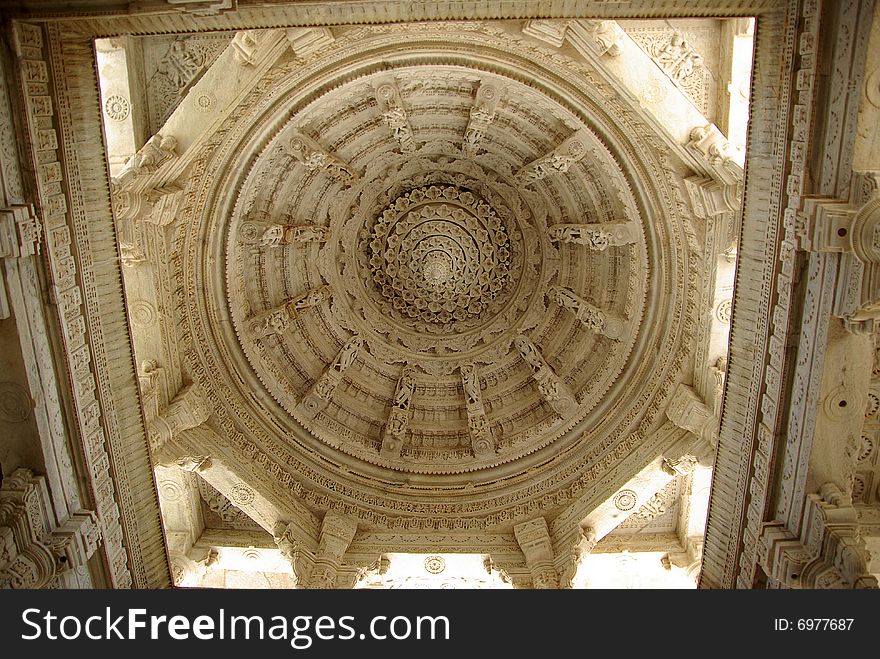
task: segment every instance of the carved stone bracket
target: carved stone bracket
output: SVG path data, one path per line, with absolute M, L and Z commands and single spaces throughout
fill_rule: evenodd
M 409 153 L 415 150 L 415 141 L 412 129 L 399 91 L 393 78 L 386 78 L 376 82 L 375 91 L 376 98 L 381 114 L 382 121 L 390 128 L 394 137 L 399 143 L 403 152 Z
M 717 181 L 724 185 L 739 185 L 743 177 L 743 170 L 735 161 L 732 156 L 732 147 L 729 142 L 715 125 L 711 123 L 694 127 L 690 133 L 686 148 L 703 166 L 712 179 Z
M 56 525 L 45 478 L 34 475 L 29 469 L 18 469 L 5 479 L 0 490 L 0 588 L 42 588 L 68 570 L 84 566 L 94 553 L 101 541 L 101 533 L 95 514 L 89 511 L 79 511 L 70 516 L 62 525 Z
M 123 169 L 113 182 L 117 188 L 126 190 L 137 187 L 147 187 L 143 185 L 139 186 L 136 184 L 155 173 L 163 166 L 177 157 L 177 140 L 173 136 L 157 134 L 151 137 L 141 149 L 127 161 Z
M 795 536 L 780 522 L 769 522 L 764 525 L 759 543 L 759 561 L 774 586 L 785 588 L 878 588 L 878 580 L 867 571 L 870 557 L 860 532 L 857 514 L 849 498 L 832 482 L 821 487 L 819 494 L 808 495 L 800 536 Z
M 273 533 L 275 543 L 282 555 L 290 562 L 298 587 L 318 589 L 344 588 L 351 587 L 364 570 L 343 565 L 343 558 L 351 543 L 357 530 L 357 522 L 332 510 L 326 513 L 323 519 L 315 553 L 309 551 L 297 538 L 294 525 L 280 522 L 274 526 Z
M 230 45 L 233 50 L 235 59 L 243 66 L 253 66 L 256 62 L 256 53 L 258 45 L 256 40 L 255 35 L 252 31 L 239 31 L 233 38 Z
M 634 223 L 598 223 L 596 224 L 557 224 L 548 228 L 548 236 L 551 242 L 571 243 L 584 246 L 591 250 L 598 251 L 603 251 L 610 247 L 616 247 L 634 243 L 639 239 L 639 229 Z
M 150 448 L 154 455 L 183 431 L 200 425 L 206 421 L 211 413 L 210 404 L 198 385 L 194 383 L 187 386 L 178 393 L 165 410 L 160 411 L 158 415 L 149 422 L 149 430 Z
M 409 409 L 414 391 L 413 371 L 407 367 L 403 371 L 397 383 L 390 414 L 383 433 L 380 455 L 386 458 L 394 458 L 399 457 L 404 442 L 410 415 Z
M 494 119 L 499 97 L 499 91 L 496 86 L 482 82 L 478 88 L 475 100 L 469 114 L 469 121 L 465 133 L 462 148 L 464 153 L 472 157 L 478 153 L 480 145 L 485 136 L 487 129 Z
M 595 307 L 573 293 L 570 289 L 560 286 L 552 286 L 549 291 L 551 298 L 560 306 L 568 310 L 588 329 L 613 339 L 619 340 L 623 334 L 625 325 L 623 319 L 615 317 L 602 310 Z
M 575 20 L 568 25 L 567 38 L 573 47 L 584 56 L 591 54 L 598 57 L 605 55 L 616 57 L 621 54 L 620 42 L 622 30 L 614 20 Z
M 727 213 L 735 213 L 740 209 L 741 186 L 738 182 L 730 184 L 702 177 L 694 176 L 685 179 L 685 184 L 694 214 L 699 218 L 704 220 Z
M 214 16 L 223 12 L 236 10 L 237 0 L 166 0 L 167 4 L 178 11 L 199 16 Z
M 679 384 L 672 395 L 666 410 L 666 416 L 677 426 L 689 431 L 699 438 L 708 441 L 714 446 L 718 425 L 718 420 L 711 409 L 705 404 L 691 386 Z
M 554 565 L 554 556 L 547 523 L 543 516 L 514 526 L 514 535 L 525 557 L 532 579 L 532 587 L 538 589 L 545 589 L 560 588 L 559 576 Z
M 860 206 L 836 200 L 817 198 L 805 198 L 797 217 L 797 233 L 800 248 L 812 252 L 840 253 L 837 282 L 832 310 L 834 314 L 844 320 L 848 330 L 859 333 L 872 332 L 880 315 L 880 193 L 876 192 Z
M 531 184 L 548 176 L 566 172 L 572 165 L 586 155 L 587 134 L 582 135 L 580 130 L 567 139 L 559 146 L 551 152 L 527 164 L 516 173 L 515 180 L 522 185 Z
M 0 210 L 0 259 L 26 257 L 39 253 L 42 233 L 42 227 L 31 206 L 14 206 L 10 208 Z M 8 318 L 11 314 L 7 297 L 4 278 L 0 272 L 0 319 Z
M 297 132 L 290 141 L 290 147 L 294 156 L 309 170 L 324 172 L 334 180 L 344 185 L 351 185 L 360 177 L 347 163 L 330 153 L 310 138 Z
M 297 57 L 303 58 L 320 51 L 331 45 L 335 40 L 330 29 L 326 28 L 293 28 L 286 30 L 286 35 L 292 49 Z
M 297 408 L 298 412 L 302 413 L 306 418 L 312 419 L 329 404 L 333 392 L 342 379 L 344 372 L 354 361 L 364 342 L 362 337 L 355 335 L 346 342 L 335 359 L 326 369 L 302 400 Z
M 527 20 L 521 32 L 527 35 L 545 42 L 556 47 L 561 47 L 565 40 L 568 27 L 571 21 L 563 20 Z
M 546 364 L 540 352 L 527 337 L 520 335 L 514 339 L 514 344 L 519 351 L 523 359 L 531 368 L 533 372 L 532 378 L 537 382 L 539 392 L 544 399 L 554 410 L 560 416 L 564 416 L 576 407 L 577 403 L 574 396 L 556 375 L 550 366 Z
M 282 334 L 290 328 L 292 322 L 301 311 L 319 305 L 330 298 L 331 291 L 329 286 L 324 286 L 308 292 L 296 298 L 289 301 L 278 308 L 259 314 L 249 320 L 249 326 L 251 334 L 254 339 L 264 338 L 274 334 Z
M 471 445 L 475 456 L 482 456 L 494 453 L 495 449 L 495 443 L 482 400 L 478 374 L 476 366 L 472 364 L 466 364 L 460 368 L 471 439 Z
M 16 258 L 29 256 L 40 253 L 40 243 L 42 235 L 42 227 L 39 220 L 36 216 L 33 207 L 21 205 L 0 210 L 0 258 Z

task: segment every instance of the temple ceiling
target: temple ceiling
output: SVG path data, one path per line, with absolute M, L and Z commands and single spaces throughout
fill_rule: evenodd
M 174 66 L 145 47 L 143 60 L 158 68 L 147 87 L 152 114 L 157 76 L 179 83 L 179 100 L 164 103 L 167 122 L 113 178 L 114 205 L 129 294 L 160 310 L 156 324 L 132 318 L 154 460 L 200 468 L 210 459 L 242 481 L 236 498 L 228 481 L 201 474 L 265 529 L 305 514 L 305 530 L 330 509 L 357 520 L 358 533 L 461 535 L 461 548 L 474 550 L 480 536 L 500 542 L 530 516 L 582 520 L 661 456 L 686 454 L 697 439 L 680 420 L 681 384 L 692 384 L 698 334 L 717 253 L 705 251 L 705 226 L 695 216 L 686 179 L 694 178 L 693 154 L 619 81 L 610 79 L 599 58 L 619 56 L 620 27 L 588 20 L 571 29 L 579 48 L 553 48 L 515 23 L 447 23 L 238 33 L 221 53 L 204 51 L 200 69 L 182 41 L 162 42 L 180 61 Z M 152 292 L 137 275 L 143 263 L 153 263 Z M 668 475 L 639 495 L 640 506 L 668 482 Z

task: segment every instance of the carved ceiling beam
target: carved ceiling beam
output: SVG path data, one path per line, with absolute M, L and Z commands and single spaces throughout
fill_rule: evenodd
M 412 153 L 416 147 L 414 136 L 399 90 L 394 79 L 389 77 L 378 80 L 374 83 L 376 100 L 381 114 L 381 118 L 391 131 L 404 153 Z
M 261 477 L 256 475 L 253 455 L 237 448 L 226 445 L 209 422 L 181 432 L 174 442 L 163 447 L 161 467 L 171 467 L 169 471 L 162 472 L 159 466 L 157 473 L 174 473 L 180 478 L 190 479 L 196 477 L 204 482 L 197 480 L 201 496 L 201 490 L 216 492 L 232 506 L 252 520 L 271 535 L 279 522 L 290 525 L 293 536 L 304 546 L 311 550 L 316 547 L 319 525 L 319 519 L 305 507 L 296 495 L 296 487 L 291 487 L 289 492 L 279 493 L 276 488 L 265 488 Z M 182 472 L 190 468 L 196 473 L 190 475 Z M 192 535 L 196 538 L 201 537 L 193 531 Z
M 860 532 L 858 518 L 850 499 L 833 483 L 824 484 L 818 494 L 809 494 L 800 534 L 796 536 L 780 521 L 765 523 L 758 544 L 758 560 L 774 586 L 784 588 L 878 588 L 878 579 L 869 572 L 870 555 Z
M 586 129 L 582 129 L 584 134 L 578 131 L 568 138 L 564 142 L 551 152 L 525 165 L 514 176 L 515 180 L 522 185 L 528 185 L 551 175 L 567 172 L 571 165 L 581 159 L 586 153 L 586 144 L 588 140 Z
M 652 502 L 676 476 L 676 472 L 664 467 L 665 457 L 659 456 L 626 482 L 611 496 L 597 506 L 595 505 L 579 523 L 589 541 L 594 545 L 602 540 L 633 515 L 639 512 L 642 507 Z M 669 451 L 672 455 L 674 447 Z
M 360 177 L 351 166 L 325 149 L 314 140 L 300 133 L 296 133 L 289 143 L 293 156 L 308 169 L 312 171 L 316 171 L 325 173 L 334 180 L 346 186 L 352 185 Z
M 20 468 L 4 478 L 0 492 L 0 588 L 43 588 L 50 585 L 57 587 L 76 587 L 77 581 L 67 582 L 73 569 L 85 566 L 102 541 L 102 532 L 94 512 L 81 510 L 69 515 L 64 523 L 58 525 L 45 477 L 35 475 L 29 469 Z
M 413 377 L 414 373 L 411 368 L 405 367 L 397 383 L 391 410 L 383 434 L 380 455 L 386 458 L 398 458 L 404 443 L 410 416 L 410 406 L 412 401 L 415 385 Z
M 584 246 L 591 250 L 598 251 L 603 251 L 610 247 L 616 247 L 636 243 L 640 237 L 640 231 L 634 223 L 628 222 L 620 223 L 570 224 L 558 224 L 548 227 L 548 236 L 551 242 L 571 243 Z
M 481 82 L 477 91 L 475 100 L 469 114 L 469 121 L 465 133 L 462 148 L 465 154 L 472 157 L 478 153 L 480 145 L 490 125 L 494 119 L 499 98 L 499 91 L 496 86 L 485 82 Z
M 301 311 L 317 306 L 331 297 L 331 290 L 329 286 L 322 286 L 287 302 L 278 308 L 253 316 L 248 322 L 251 334 L 254 339 L 262 339 L 272 335 L 279 335 L 289 330 L 293 321 Z
M 730 143 L 713 123 L 706 123 L 695 126 L 691 129 L 688 140 L 685 145 L 686 150 L 703 164 L 710 177 L 724 186 L 732 186 L 736 189 L 741 185 L 743 176 L 743 169 L 734 159 L 733 149 Z M 733 203 L 734 210 L 739 209 L 739 203 Z M 735 197 L 739 196 L 738 192 Z
M 475 365 L 467 364 L 460 367 L 472 449 L 475 456 L 480 457 L 494 453 L 495 449 L 495 442 L 482 400 L 479 374 Z
M 362 337 L 354 335 L 347 341 L 334 360 L 325 370 L 300 403 L 297 410 L 311 420 L 328 405 L 335 389 L 342 379 L 345 371 L 354 361 L 364 342 Z
M 514 338 L 514 344 L 519 351 L 523 359 L 532 369 L 532 378 L 537 382 L 539 392 L 543 398 L 559 416 L 564 416 L 577 406 L 577 402 L 574 396 L 546 362 L 540 352 L 530 340 L 522 334 Z
M 570 289 L 560 286 L 552 286 L 549 292 L 552 299 L 561 307 L 571 312 L 583 326 L 592 331 L 616 340 L 622 337 L 624 329 L 624 320 L 614 316 L 592 305 L 575 294 Z
M 256 222 L 243 222 L 240 226 L 238 232 L 239 243 L 267 247 L 272 247 L 311 242 L 324 243 L 329 238 L 330 232 L 329 227 L 309 224 L 303 225 L 271 224 L 264 224 Z
M 827 252 L 841 254 L 837 263 L 838 276 L 831 313 L 843 319 L 848 330 L 858 333 L 868 333 L 874 331 L 880 318 L 880 222 L 880 193 L 877 189 L 878 174 L 873 173 L 873 190 L 866 200 L 854 195 L 855 203 L 825 198 L 804 198 L 797 219 L 798 247 L 809 252 Z

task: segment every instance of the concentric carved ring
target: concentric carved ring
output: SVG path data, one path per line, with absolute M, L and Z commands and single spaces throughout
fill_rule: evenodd
M 509 233 L 492 207 L 473 192 L 454 186 L 431 185 L 412 190 L 398 197 L 379 217 L 361 244 L 361 253 L 367 258 L 368 280 L 372 282 L 371 295 L 389 318 L 408 324 L 420 319 L 428 331 L 445 333 L 462 331 L 461 321 L 488 317 L 498 312 L 509 299 L 511 251 Z

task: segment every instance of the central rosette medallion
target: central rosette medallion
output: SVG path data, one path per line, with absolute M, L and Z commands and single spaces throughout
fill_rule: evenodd
M 362 245 L 362 254 L 368 255 L 370 294 L 389 318 L 421 331 L 452 333 L 463 331 L 475 320 L 493 316 L 506 304 L 511 287 L 511 248 L 508 230 L 493 208 L 473 191 L 452 185 L 429 185 L 410 190 L 396 198 L 376 219 Z

